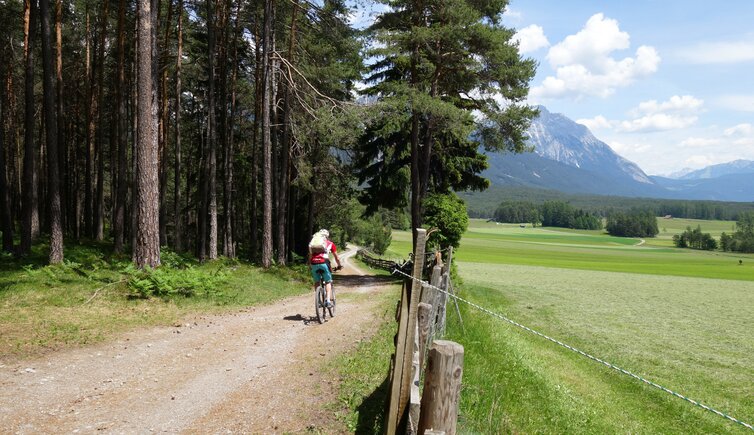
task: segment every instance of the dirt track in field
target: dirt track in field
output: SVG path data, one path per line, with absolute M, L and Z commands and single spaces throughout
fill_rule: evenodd
M 334 403 L 338 379 L 328 379 L 319 368 L 328 363 L 334 355 L 347 351 L 373 334 L 379 297 L 339 297 L 335 316 L 321 326 L 314 317 L 314 297 L 308 294 L 267 305 L 220 316 L 207 316 L 186 320 L 180 325 L 136 331 L 122 336 L 111 342 L 91 347 L 60 352 L 38 359 L 0 365 L 0 433 L 286 433 L 309 432 L 342 433 L 347 431 L 331 410 L 322 410 L 321 403 Z M 341 255 L 345 268 L 335 276 L 338 296 L 353 293 L 375 294 L 386 289 L 384 283 L 364 274 L 347 260 L 354 253 L 350 251 Z

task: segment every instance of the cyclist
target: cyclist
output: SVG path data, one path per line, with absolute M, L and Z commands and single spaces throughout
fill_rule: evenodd
M 324 237 L 325 248 L 323 252 L 313 252 L 310 247 L 308 262 L 311 268 L 311 273 L 314 280 L 314 287 L 315 291 L 320 279 L 318 270 L 322 270 L 326 289 L 326 307 L 332 306 L 331 300 L 332 288 L 332 278 L 329 254 L 332 254 L 337 263 L 336 271 L 342 268 L 340 260 L 337 253 L 337 247 L 329 238 L 329 231 L 325 229 L 321 229 L 318 233 Z

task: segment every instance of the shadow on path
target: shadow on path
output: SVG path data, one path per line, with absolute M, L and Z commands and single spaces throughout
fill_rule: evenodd
M 389 387 L 388 377 L 366 398 L 362 402 L 357 408 L 358 412 L 358 417 L 357 426 L 354 433 L 384 433 L 385 416 L 387 412 L 386 406 Z
M 289 321 L 303 322 L 304 325 L 315 324 L 320 324 L 316 316 L 305 316 L 301 314 L 297 314 L 295 315 L 286 316 L 282 319 Z
M 373 287 L 386 285 L 400 282 L 400 279 L 392 276 L 380 275 L 366 275 L 348 274 L 341 272 L 336 272 L 334 275 L 334 282 L 337 287 Z

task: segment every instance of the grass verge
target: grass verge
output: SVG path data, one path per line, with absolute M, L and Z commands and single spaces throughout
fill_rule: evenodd
M 67 245 L 65 254 L 66 262 L 55 266 L 46 265 L 45 246 L 35 246 L 32 255 L 23 259 L 3 258 L 0 264 L 0 361 L 6 362 L 43 355 L 49 351 L 101 342 L 119 333 L 142 327 L 176 324 L 183 318 L 199 313 L 219 313 L 276 300 L 310 291 L 305 267 L 260 269 L 247 263 L 222 259 L 203 264 L 168 253 L 158 275 L 149 285 L 160 285 L 170 289 L 183 288 L 176 292 L 165 292 L 164 296 L 145 295 L 131 285 L 135 275 L 128 267 L 129 259 L 105 256 L 110 250 L 106 245 Z M 188 296 L 185 283 L 203 285 L 206 291 Z M 144 281 L 144 277 L 140 275 L 135 278 Z
M 385 406 L 389 388 L 387 379 L 391 357 L 395 350 L 393 338 L 397 330 L 397 323 L 395 319 L 395 308 L 398 298 L 398 285 L 381 295 L 380 309 L 381 313 L 375 326 L 376 332 L 370 339 L 360 342 L 352 352 L 338 356 L 332 364 L 333 376 L 340 380 L 337 402 L 330 405 L 348 430 L 357 433 L 383 433 Z

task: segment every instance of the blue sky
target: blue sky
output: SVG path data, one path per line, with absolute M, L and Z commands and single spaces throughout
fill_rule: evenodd
M 522 54 L 539 62 L 538 73 L 531 84 L 530 103 L 545 105 L 550 111 L 561 113 L 588 126 L 597 137 L 650 174 L 667 174 L 686 168 L 697 168 L 739 159 L 754 159 L 754 1 L 744 0 L 714 2 L 691 0 L 661 0 L 602 1 L 512 0 L 504 17 L 505 26 L 516 28 Z

